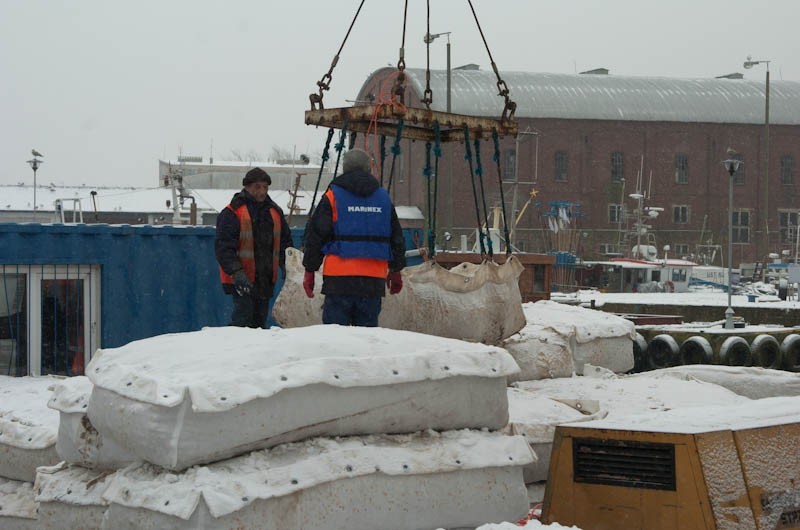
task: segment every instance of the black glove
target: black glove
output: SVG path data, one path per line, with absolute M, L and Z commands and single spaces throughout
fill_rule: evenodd
M 253 287 L 246 274 L 243 270 L 239 270 L 234 273 L 233 277 L 234 281 L 234 286 L 236 293 L 240 296 L 245 296 L 250 294 Z

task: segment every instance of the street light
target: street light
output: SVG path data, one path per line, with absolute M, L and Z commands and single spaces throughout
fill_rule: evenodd
M 736 158 L 737 154 L 735 150 L 728 148 L 727 153 L 729 158 L 722 162 L 729 174 L 729 190 L 728 213 L 728 280 L 727 284 L 728 298 L 728 305 L 725 314 L 725 329 L 734 329 L 733 317 L 734 313 L 731 302 L 732 280 L 732 254 L 733 232 L 732 228 L 733 224 L 733 182 L 734 176 L 742 162 Z
M 769 69 L 770 60 L 752 60 L 752 57 L 748 55 L 746 60 L 743 64 L 744 69 L 750 69 L 755 66 L 761 64 L 765 64 L 766 70 L 765 97 L 765 138 L 764 161 L 764 179 L 762 184 L 763 202 L 763 220 L 766 233 L 763 239 L 765 248 L 761 249 L 761 256 L 765 256 L 769 251 L 769 230 L 768 226 L 769 212 L 768 205 L 769 207 L 769 164 L 770 146 L 769 123 L 770 74 Z
M 452 32 L 445 32 L 432 34 L 428 32 L 425 34 L 423 39 L 426 45 L 430 45 L 435 39 L 441 36 L 447 36 L 446 53 L 446 112 L 451 113 L 451 48 L 449 36 Z M 448 203 L 449 228 L 452 229 L 454 224 L 453 184 L 453 149 L 448 149 L 449 158 L 448 171 L 448 187 L 449 205 Z
M 40 165 L 41 165 L 45 162 L 39 158 L 44 156 L 36 150 L 32 148 L 33 159 L 27 161 L 33 170 L 34 174 L 33 184 L 34 188 L 33 193 L 34 193 L 33 202 L 33 212 L 34 222 L 36 219 L 37 214 L 36 183 L 36 177 L 37 171 Z

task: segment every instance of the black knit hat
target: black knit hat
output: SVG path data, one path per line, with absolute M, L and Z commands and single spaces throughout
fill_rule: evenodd
M 267 172 L 260 168 L 256 167 L 248 171 L 244 177 L 242 182 L 243 186 L 246 186 L 253 183 L 258 182 L 265 182 L 269 185 L 271 185 L 272 181 L 271 177 Z

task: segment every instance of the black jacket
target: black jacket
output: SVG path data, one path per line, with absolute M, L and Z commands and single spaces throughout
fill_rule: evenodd
M 268 195 L 264 202 L 258 203 L 245 189 L 233 196 L 230 204 L 234 211 L 243 204 L 247 206 L 253 226 L 254 250 L 256 273 L 254 286 L 256 296 L 262 298 L 270 298 L 273 293 L 272 275 L 274 266 L 273 261 L 273 221 L 269 210 L 272 206 L 277 209 L 281 218 L 280 267 L 285 269 L 285 249 L 293 245 L 289 227 L 282 211 Z M 217 216 L 215 250 L 217 260 L 225 273 L 232 275 L 243 268 L 238 256 L 240 225 L 238 218 L 232 209 L 226 208 Z M 233 291 L 233 286 L 223 284 L 224 291 L 230 295 Z
M 311 217 L 305 233 L 303 265 L 307 271 L 317 271 L 322 264 L 324 256 L 321 250 L 324 244 L 333 238 L 332 208 L 328 199 L 324 194 Z M 323 280 L 322 294 L 349 295 L 371 297 L 380 297 L 385 295 L 385 279 L 361 276 L 325 276 Z M 342 174 L 331 182 L 359 196 L 365 197 L 374 193 L 379 186 L 377 179 L 369 173 L 358 170 Z M 405 266 L 405 242 L 401 226 L 393 205 L 391 213 L 391 247 L 393 258 L 389 263 L 389 271 L 401 271 Z

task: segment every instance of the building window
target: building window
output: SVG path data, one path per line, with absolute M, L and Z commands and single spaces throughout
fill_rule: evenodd
M 779 210 L 779 216 L 780 238 L 781 243 L 795 243 L 797 238 L 798 224 L 798 211 Z
M 504 180 L 511 181 L 515 181 L 516 173 L 516 151 L 512 149 L 505 150 L 504 161 Z
M 733 210 L 733 216 L 732 227 L 733 243 L 750 243 L 750 221 L 749 223 L 750 213 L 748 210 Z
M 99 345 L 99 307 L 100 267 L 96 265 L 20 265 L 0 265 L 0 320 L 3 324 L 0 330 L 0 364 L 7 375 L 82 375 L 84 368 Z
M 554 168 L 555 171 L 554 176 L 554 180 L 558 182 L 567 182 L 567 172 L 568 160 L 566 151 L 558 151 L 555 153 Z
M 624 158 L 622 152 L 617 151 L 611 154 L 611 177 L 612 181 L 618 182 L 624 180 Z
M 675 154 L 675 175 L 676 183 L 681 184 L 688 184 L 688 158 L 686 154 L 682 153 Z
M 674 251 L 677 256 L 679 256 L 683 257 L 689 255 L 689 245 L 687 244 L 675 244 L 674 247 Z
M 793 184 L 793 177 L 794 161 L 793 157 L 789 155 L 786 155 L 781 157 L 781 183 L 784 185 L 789 185 Z
M 624 205 L 618 204 L 608 204 L 608 219 L 609 223 L 619 223 L 622 221 L 624 214 Z
M 689 205 L 677 205 L 673 207 L 673 222 L 676 224 L 685 224 L 689 223 Z
M 733 183 L 736 185 L 745 185 L 745 166 L 742 155 L 737 154 L 730 157 L 734 160 L 738 160 L 741 162 L 735 172 L 733 176 Z

